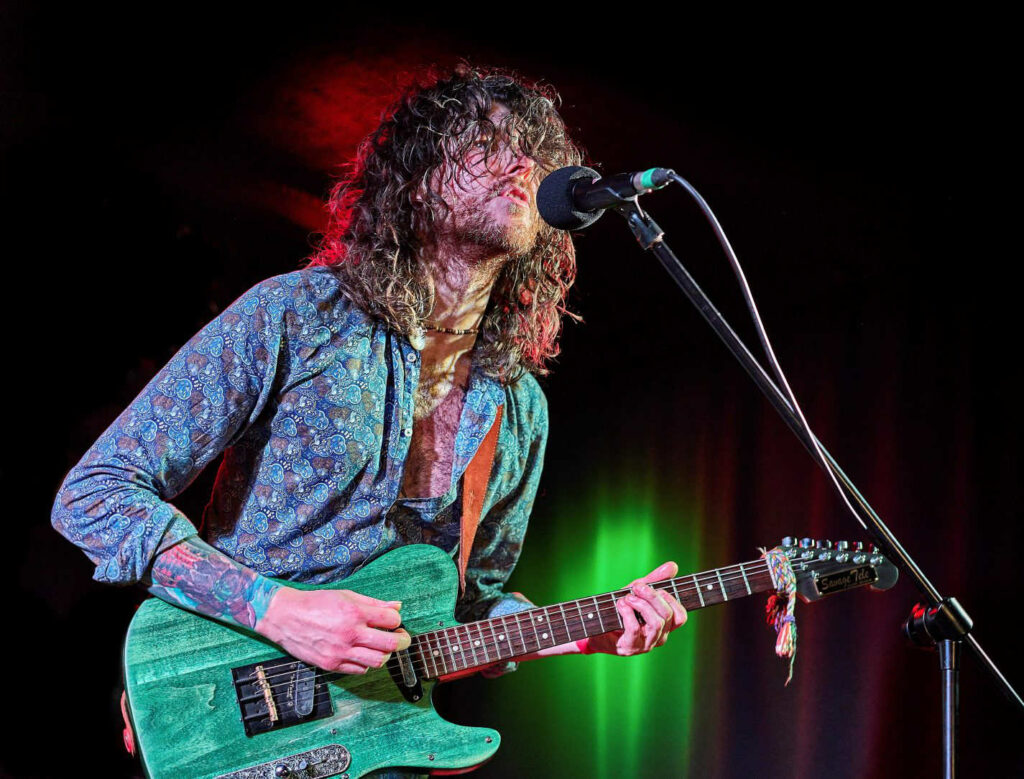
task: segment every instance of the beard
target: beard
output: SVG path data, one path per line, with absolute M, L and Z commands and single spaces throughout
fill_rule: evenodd
M 490 201 L 497 199 L 495 193 L 474 207 L 466 208 L 463 213 L 453 215 L 456 236 L 465 241 L 487 249 L 516 256 L 528 255 L 536 245 L 540 230 L 539 217 L 535 214 L 530 214 L 529 207 L 508 201 L 498 200 L 500 206 L 507 209 L 507 218 L 497 219 L 491 214 L 494 209 Z

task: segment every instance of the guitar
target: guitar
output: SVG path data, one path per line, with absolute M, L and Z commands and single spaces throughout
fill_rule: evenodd
M 467 771 L 490 758 L 500 746 L 500 736 L 496 730 L 455 725 L 442 719 L 433 709 L 430 694 L 437 678 L 622 628 L 615 603 L 628 589 L 462 625 L 453 618 L 459 575 L 450 557 L 436 546 L 410 545 L 388 552 L 345 580 L 325 587 L 351 589 L 376 598 L 403 601 L 403 625 L 413 637 L 409 649 L 394 654 L 385 667 L 359 675 L 334 674 L 280 654 L 279 648 L 252 632 L 216 622 L 152 598 L 143 603 L 130 624 L 124 647 L 125 690 L 139 753 L 149 777 L 214 777 L 225 779 L 356 777 L 393 765 L 446 773 Z M 782 546 L 796 575 L 798 594 L 805 602 L 863 585 L 886 590 L 896 582 L 898 570 L 872 547 L 786 538 Z M 776 589 L 764 559 L 658 582 L 652 586 L 672 593 L 689 611 Z

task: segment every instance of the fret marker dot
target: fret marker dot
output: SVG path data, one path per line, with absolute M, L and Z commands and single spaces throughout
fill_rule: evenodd
M 537 619 L 538 622 L 543 622 L 544 618 L 543 616 L 538 616 Z
M 588 619 L 593 619 L 593 613 L 588 613 L 587 616 Z
M 455 653 L 459 651 L 459 647 L 457 646 L 456 646 L 452 648 L 452 652 Z
M 505 636 L 502 634 L 498 636 L 499 641 L 502 640 L 504 640 Z
M 546 632 L 542 633 L 542 639 L 546 639 L 548 638 L 548 634 Z
M 713 589 L 713 587 L 710 583 L 709 585 L 707 585 L 706 589 L 709 591 Z
M 436 649 L 434 650 L 433 651 L 433 655 L 437 656 L 440 654 L 440 650 Z
M 481 642 L 478 640 L 477 640 L 474 642 L 475 646 L 480 646 Z

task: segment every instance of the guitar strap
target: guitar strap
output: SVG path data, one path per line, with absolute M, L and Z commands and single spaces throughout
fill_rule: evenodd
M 493 465 L 503 414 L 503 406 L 498 406 L 495 420 L 468 466 L 463 477 L 463 496 L 458 563 L 460 594 L 465 592 L 465 576 L 473 543 L 480 520 L 487 487 Z

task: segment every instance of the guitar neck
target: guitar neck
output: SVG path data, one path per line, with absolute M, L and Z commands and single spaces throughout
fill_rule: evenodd
M 548 648 L 621 629 L 623 625 L 615 603 L 631 591 L 626 589 L 512 614 L 420 634 L 414 638 L 411 650 L 421 661 L 420 669 L 429 678 L 435 678 L 530 654 Z M 759 560 L 652 583 L 652 588 L 672 594 L 689 611 L 764 592 L 774 591 L 775 587 L 765 560 Z

